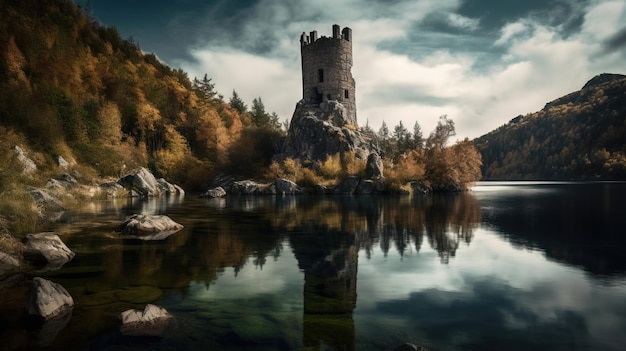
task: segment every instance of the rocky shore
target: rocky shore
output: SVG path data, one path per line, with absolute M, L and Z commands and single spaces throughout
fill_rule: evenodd
M 76 257 L 76 253 L 66 246 L 59 236 L 53 232 L 30 233 L 20 240 L 9 233 L 6 221 L 0 218 L 0 297 L 12 289 L 24 290 L 27 294 L 21 302 L 27 312 L 40 326 L 37 344 L 43 346 L 50 344 L 56 336 L 70 321 L 75 302 L 71 295 L 61 284 L 38 276 L 43 273 L 58 270 Z M 139 168 L 116 180 L 103 180 L 96 183 L 83 184 L 81 175 L 76 172 L 61 174 L 48 180 L 43 188 L 27 187 L 28 193 L 36 205 L 41 219 L 47 222 L 54 222 L 60 219 L 67 208 L 71 208 L 76 197 L 108 199 L 122 197 L 184 196 L 185 192 L 182 188 L 163 179 L 157 179 L 145 168 Z M 119 225 L 119 239 L 162 240 L 181 230 L 183 226 L 164 215 L 155 216 L 134 213 Z M 158 336 L 173 325 L 173 316 L 160 307 L 148 305 L 143 313 L 131 311 L 120 311 L 120 330 L 129 335 L 143 335 Z M 28 172 L 37 172 L 37 167 L 22 151 L 17 157 Z M 3 301 L 14 305 L 16 301 Z M 16 148 L 16 154 L 22 149 Z

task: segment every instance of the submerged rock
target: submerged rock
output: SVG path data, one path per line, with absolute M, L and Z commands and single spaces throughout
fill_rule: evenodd
M 276 190 L 276 194 L 283 195 L 291 195 L 300 194 L 304 192 L 295 182 L 282 178 L 274 180 L 273 184 Z
M 124 335 L 137 336 L 161 336 L 169 329 L 175 326 L 175 321 L 172 315 L 165 309 L 151 304 L 147 304 L 143 311 L 137 310 L 127 310 L 121 313 L 120 317 L 122 324 L 120 330 Z
M 21 265 L 20 261 L 14 257 L 6 253 L 0 251 L 0 277 L 3 277 L 5 274 L 16 271 L 20 269 Z
M 51 269 L 59 268 L 72 259 L 76 254 L 70 250 L 56 234 L 44 232 L 45 233 L 30 234 L 27 236 L 27 240 L 23 254 L 25 260 L 46 264 L 46 268 Z
M 394 351 L 429 351 L 429 350 L 421 346 L 416 345 L 411 343 L 405 343 L 394 348 Z
M 36 346 L 47 346 L 51 345 L 61 330 L 65 328 L 71 319 L 72 317 L 72 310 L 71 308 L 66 312 L 61 314 L 51 319 L 45 321 L 41 326 L 36 336 L 35 341 Z
M 218 198 L 225 197 L 227 194 L 225 190 L 220 186 L 207 190 L 203 195 L 202 193 L 201 197 L 210 198 Z
M 29 314 L 41 317 L 45 320 L 49 320 L 55 318 L 61 318 L 72 311 L 74 305 L 74 301 L 65 288 L 59 284 L 50 281 L 39 277 L 33 278 L 33 286 L 29 298 L 27 308 Z
M 126 219 L 121 226 L 121 233 L 143 240 L 162 240 L 182 229 L 182 225 L 174 221 L 167 216 L 163 215 L 151 215 L 135 214 L 126 218 Z

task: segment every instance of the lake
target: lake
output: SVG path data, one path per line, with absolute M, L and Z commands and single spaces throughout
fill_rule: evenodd
M 391 350 L 407 341 L 433 350 L 624 350 L 626 339 L 626 183 L 481 182 L 468 193 L 402 197 L 236 197 L 223 199 L 165 198 L 147 201 L 123 200 L 86 204 L 83 210 L 68 214 L 53 228 L 77 256 L 60 270 L 36 274 L 65 286 L 77 303 L 66 325 L 51 327 L 35 323 L 25 315 L 24 302 L 29 287 L 22 283 L 0 294 L 0 349 L 126 350 L 141 349 L 175 350 Z M 119 332 L 119 314 L 128 308 L 142 309 L 148 302 L 164 307 L 176 318 L 176 326 L 161 337 L 128 337 Z M 121 239 L 114 232 L 125 216 L 134 213 L 166 214 L 186 227 L 160 243 Z

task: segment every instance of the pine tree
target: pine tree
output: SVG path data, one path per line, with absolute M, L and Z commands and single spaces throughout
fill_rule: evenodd
M 231 97 L 229 101 L 230 106 L 241 114 L 243 114 L 247 113 L 247 108 L 248 108 L 244 101 L 238 95 L 234 89 Z

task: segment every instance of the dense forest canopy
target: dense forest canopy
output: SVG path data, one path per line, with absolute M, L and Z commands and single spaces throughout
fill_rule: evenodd
M 260 96 L 254 100 L 249 111 L 234 91 L 231 105 L 217 94 L 209 77 L 190 79 L 184 71 L 171 68 L 160 62 L 154 54 L 144 54 L 133 40 L 122 40 L 115 27 L 104 27 L 69 0 L 51 0 L 33 1 L 7 0 L 0 2 L 0 132 L 6 136 L 0 143 L 4 151 L 15 145 L 27 146 L 39 164 L 54 166 L 56 156 L 61 156 L 72 164 L 85 166 L 85 171 L 99 177 L 118 176 L 119 170 L 148 165 L 158 175 L 192 188 L 199 187 L 215 169 L 240 171 L 241 154 L 253 155 L 253 165 L 268 166 L 275 141 L 283 134 L 277 115 L 267 113 Z
M 518 116 L 496 130 L 475 140 L 476 145 L 483 157 L 483 179 L 495 180 L 626 180 L 626 76 L 614 74 L 602 74 L 592 79 L 579 91 L 572 93 L 548 103 L 541 111 L 522 116 Z

